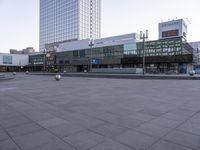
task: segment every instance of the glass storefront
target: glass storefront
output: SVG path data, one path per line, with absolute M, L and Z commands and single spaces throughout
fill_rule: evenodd
M 143 42 L 136 43 L 129 43 L 121 45 L 118 45 L 88 49 L 84 49 L 72 51 L 58 52 L 55 57 L 55 66 L 61 70 L 69 68 L 74 68 L 70 70 L 77 70 L 76 68 L 82 68 L 78 70 L 83 70 L 83 68 L 88 68 L 92 59 L 98 60 L 97 63 L 93 64 L 93 68 L 101 68 L 124 67 L 128 67 L 141 68 L 143 59 L 142 60 L 143 54 Z M 192 63 L 192 50 L 191 46 L 184 41 L 180 36 L 175 38 L 164 39 L 153 41 L 146 41 L 144 44 L 145 57 L 145 61 L 147 72 L 166 72 L 170 71 L 175 72 L 185 72 L 185 69 L 180 69 L 182 64 Z M 30 65 L 38 62 L 43 62 L 43 55 L 39 55 L 35 56 L 30 56 Z

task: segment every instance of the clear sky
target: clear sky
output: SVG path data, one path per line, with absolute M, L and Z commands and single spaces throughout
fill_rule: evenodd
M 148 29 L 149 33 L 150 39 L 158 39 L 158 23 L 162 21 L 168 21 L 168 19 L 184 18 L 188 18 L 191 23 L 188 28 L 189 28 L 188 41 L 200 41 L 200 21 L 199 17 L 200 11 L 200 0 L 102 0 L 102 37 L 106 37 L 116 35 L 124 34 L 128 33 L 137 32 Z M 39 42 L 39 0 L 0 0 L 0 52 L 9 52 L 9 49 L 22 49 L 26 47 L 34 47 L 38 52 Z

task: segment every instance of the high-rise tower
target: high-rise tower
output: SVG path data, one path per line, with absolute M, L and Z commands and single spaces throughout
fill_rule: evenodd
M 44 50 L 46 44 L 57 42 L 75 40 L 89 39 L 91 38 L 96 39 L 100 38 L 101 26 L 101 0 L 40 0 L 40 51 Z M 91 35 L 92 32 L 92 37 Z

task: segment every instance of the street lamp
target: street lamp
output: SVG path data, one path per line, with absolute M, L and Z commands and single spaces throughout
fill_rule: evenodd
M 92 49 L 94 45 L 94 42 L 91 38 L 89 43 L 90 51 L 90 55 L 89 60 L 90 68 L 90 72 L 92 72 L 92 60 L 93 62 L 92 57 Z
M 142 33 L 144 32 L 140 31 L 140 39 L 143 40 L 143 45 L 142 43 L 143 47 L 142 45 L 143 55 L 143 75 L 145 75 L 145 45 L 144 47 L 145 43 L 145 39 L 148 39 L 148 30 L 146 30 L 146 33 Z
M 46 65 L 45 67 L 46 59 L 46 49 L 44 49 L 43 54 L 44 54 L 43 63 L 43 71 L 45 72 Z

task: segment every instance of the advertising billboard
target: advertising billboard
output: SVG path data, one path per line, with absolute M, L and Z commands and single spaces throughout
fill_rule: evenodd
M 3 64 L 12 64 L 12 56 L 3 56 Z
M 162 32 L 162 38 L 169 37 L 179 36 L 179 30 L 169 30 L 171 31 L 166 31 Z
M 187 38 L 187 26 L 186 22 L 182 19 L 177 19 L 179 20 L 175 20 L 159 23 L 159 39 L 163 39 L 173 37 L 179 37 L 181 36 L 185 38 L 186 40 Z

